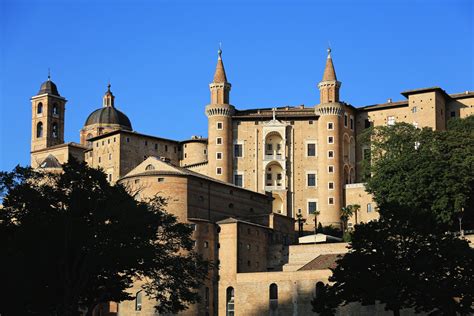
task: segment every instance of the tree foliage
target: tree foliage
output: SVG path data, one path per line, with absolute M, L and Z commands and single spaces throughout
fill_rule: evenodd
M 377 204 L 394 203 L 407 206 L 412 209 L 422 210 L 429 214 L 434 214 L 439 224 L 451 225 L 455 222 L 458 214 L 464 209 L 465 222 L 468 226 L 473 224 L 474 210 L 474 115 L 463 119 L 450 119 L 447 131 L 434 131 L 429 128 L 418 129 L 409 124 L 399 123 L 394 126 L 381 126 L 369 129 L 363 136 L 361 140 L 369 145 L 371 149 L 371 159 L 365 161 L 364 167 L 366 175 L 372 175 L 366 179 L 368 192 L 372 193 Z
M 64 172 L 57 174 L 38 172 L 31 169 L 18 167 L 12 172 L 0 173 L 0 189 L 3 199 L 3 207 L 0 211 L 0 246 L 2 253 L 0 264 L 0 276 L 7 291 L 3 291 L 0 313 L 6 315 L 77 315 L 79 309 L 87 310 L 89 315 L 96 305 L 103 302 L 128 300 L 133 298 L 127 291 L 137 277 L 149 280 L 144 287 L 147 294 L 159 300 L 156 307 L 160 312 L 174 312 L 185 309 L 187 304 L 196 302 L 199 298 L 195 290 L 207 275 L 208 264 L 192 251 L 191 229 L 187 225 L 177 222 L 174 216 L 164 211 L 164 200 L 158 196 L 146 202 L 138 202 L 120 185 L 111 186 L 102 171 L 88 167 L 85 163 L 72 160 L 63 166 Z
M 337 266 L 329 280 L 335 283 L 325 286 L 325 295 L 316 298 L 313 302 L 314 311 L 327 315 L 333 315 L 338 307 L 353 302 L 359 302 L 365 305 L 377 303 L 384 304 L 386 309 L 392 311 L 398 316 L 401 309 L 411 308 L 418 312 L 447 315 L 468 315 L 473 312 L 474 289 L 471 284 L 474 280 L 474 250 L 470 248 L 467 241 L 459 239 L 438 229 L 427 229 L 424 223 L 428 226 L 436 222 L 426 223 L 424 214 L 410 211 L 399 206 L 386 206 L 385 212 L 391 215 L 384 216 L 380 220 L 358 225 L 353 233 L 349 253 L 337 261 Z M 419 225 L 412 225 L 416 221 Z

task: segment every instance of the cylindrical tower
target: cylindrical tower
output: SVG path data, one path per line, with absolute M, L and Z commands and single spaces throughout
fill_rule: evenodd
M 337 79 L 331 56 L 331 50 L 328 48 L 328 55 L 325 69 L 322 81 L 318 85 L 320 92 L 320 103 L 315 109 L 317 115 L 319 115 L 318 126 L 318 209 L 319 212 L 318 221 L 323 225 L 331 225 L 339 227 L 341 210 L 343 203 L 343 188 L 344 184 L 343 177 L 343 137 L 342 139 L 343 125 L 344 107 L 339 101 L 339 89 L 341 84 Z
M 229 104 L 229 95 L 231 88 L 231 84 L 227 80 L 223 63 L 221 56 L 222 52 L 219 48 L 218 55 L 218 59 L 213 82 L 209 85 L 211 94 L 211 100 L 210 104 L 206 106 L 206 114 L 208 118 L 208 176 L 225 182 L 232 183 L 233 173 L 233 158 L 232 154 L 233 140 L 233 135 L 232 116 L 235 112 L 235 108 Z

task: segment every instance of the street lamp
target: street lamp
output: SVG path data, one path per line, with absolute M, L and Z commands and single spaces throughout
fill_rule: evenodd
M 462 220 L 464 209 L 465 208 L 462 208 L 460 213 L 458 215 L 459 226 L 460 234 L 461 237 L 464 237 L 464 234 L 462 228 Z

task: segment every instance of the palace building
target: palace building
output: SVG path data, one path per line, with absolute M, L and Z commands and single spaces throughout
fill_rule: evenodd
M 110 84 L 103 98 L 102 106 L 86 117 L 78 143 L 64 141 L 66 99 L 49 77 L 32 99 L 31 166 L 57 172 L 70 157 L 87 162 L 90 166 L 103 169 L 111 183 L 123 183 L 137 192 L 140 199 L 159 194 L 168 198 L 168 207 L 180 220 L 192 224 L 195 230 L 196 251 L 216 263 L 200 293 L 203 300 L 183 313 L 190 315 L 268 315 L 306 314 L 311 311 L 310 301 L 316 295 L 319 282 L 326 283 L 337 255 L 347 251 L 343 243 L 298 245 L 295 233 L 295 217 L 302 217 L 305 221 L 303 228 L 307 233 L 314 232 L 316 225 L 340 227 L 341 207 L 351 204 L 360 204 L 361 209 L 357 217 L 350 220 L 350 225 L 356 224 L 354 220 L 366 222 L 377 218 L 376 206 L 361 182 L 361 163 L 370 153 L 370 149 L 358 143 L 358 136 L 368 127 L 406 122 L 418 127 L 430 127 L 437 130 L 445 129 L 450 118 L 474 115 L 474 91 L 450 94 L 438 87 L 402 91 L 405 100 L 355 107 L 339 98 L 342 83 L 338 79 L 329 48 L 323 74 L 318 86 L 320 96 L 318 104 L 239 110 L 231 101 L 231 84 L 228 80 L 220 49 L 213 79 L 209 85 L 211 102 L 203 108 L 208 121 L 208 137 L 194 136 L 187 140 L 175 140 L 142 134 L 133 129 L 130 119 L 116 107 Z M 144 296 L 138 279 L 134 287 L 135 301 L 112 303 L 97 310 L 104 315 L 155 315 L 153 304 Z

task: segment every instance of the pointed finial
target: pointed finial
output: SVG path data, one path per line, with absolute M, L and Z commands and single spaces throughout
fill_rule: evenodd
M 48 66 L 48 80 L 49 82 L 51 77 L 50 74 L 50 69 Z
M 327 48 L 328 57 L 326 58 L 331 58 L 331 51 L 332 51 L 330 47 Z
M 222 51 L 222 44 L 220 41 L 219 45 L 218 54 L 218 59 L 221 59 Z
M 110 92 L 111 84 L 109 79 L 107 87 L 109 92 Z

